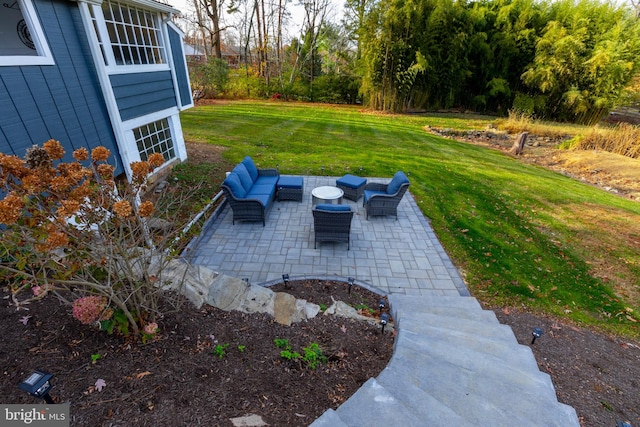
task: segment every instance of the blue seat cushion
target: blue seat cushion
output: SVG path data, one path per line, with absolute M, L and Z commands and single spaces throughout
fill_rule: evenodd
M 245 166 L 248 172 L 251 177 L 252 181 L 256 181 L 258 177 L 258 170 L 254 162 L 250 156 L 246 156 L 242 161 L 241 163 Z
M 223 183 L 228 187 L 233 195 L 237 198 L 244 198 L 248 192 L 244 188 L 239 177 L 235 172 L 231 172 L 228 176 Z
M 347 174 L 342 177 L 336 180 L 336 185 L 342 185 L 349 188 L 357 189 L 367 184 L 367 180 L 366 179 L 351 174 Z
M 278 180 L 278 176 L 261 176 L 256 180 L 254 181 L 254 185 L 269 185 L 274 187 L 275 188 L 277 184 Z
M 280 176 L 278 180 L 277 186 L 280 188 L 293 189 L 303 189 L 303 177 L 299 176 Z
M 329 204 L 319 204 L 317 205 L 316 206 L 316 210 L 328 211 L 345 212 L 351 211 L 351 209 L 349 205 Z
M 261 184 L 256 183 L 247 193 L 247 197 L 251 197 L 253 195 L 269 195 L 273 194 L 275 189 L 273 185 Z
M 386 195 L 387 193 L 383 191 L 371 190 L 364 190 L 363 196 L 364 194 L 364 199 L 365 205 L 370 198 L 371 197 L 375 195 L 385 194 Z
M 249 194 L 248 193 L 247 198 L 253 199 L 257 199 L 264 207 L 267 207 L 272 199 L 272 196 L 267 194 Z
M 398 192 L 400 188 L 403 184 L 408 184 L 409 181 L 406 175 L 402 171 L 398 171 L 394 176 L 392 180 L 387 187 L 387 194 L 394 194 Z
M 251 177 L 245 165 L 241 163 L 234 167 L 233 172 L 237 174 L 245 190 L 245 191 L 249 192 L 254 185 L 254 181 Z

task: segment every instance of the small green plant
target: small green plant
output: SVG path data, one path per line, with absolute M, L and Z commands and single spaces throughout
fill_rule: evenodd
M 98 363 L 97 362 L 101 357 L 102 356 L 98 353 L 91 355 L 92 364 Z
M 244 352 L 246 348 L 246 346 L 244 345 L 238 345 L 237 348 L 240 353 Z
M 276 338 L 274 341 L 276 347 L 283 349 L 280 354 L 281 357 L 287 360 L 302 360 L 310 369 L 314 370 L 321 364 L 326 363 L 327 359 L 323 354 L 321 349 L 317 343 L 312 343 L 303 348 L 304 356 L 297 352 L 293 351 L 291 346 L 288 341 L 289 340 Z
M 324 364 L 327 362 L 327 358 L 323 354 L 321 349 L 317 343 L 312 343 L 308 346 L 303 348 L 304 352 L 304 356 L 302 359 L 307 365 L 310 369 L 315 370 L 320 364 Z
M 321 311 L 323 312 L 327 310 L 328 306 L 325 304 L 321 303 L 319 304 L 320 310 Z
M 105 331 L 109 334 L 113 333 L 114 329 L 121 333 L 123 336 L 128 337 L 129 335 L 129 320 L 126 315 L 122 310 L 118 309 L 113 312 L 112 318 L 106 320 L 100 321 L 100 329 Z
M 275 344 L 277 348 L 291 349 L 291 347 L 287 339 L 275 338 L 274 340 L 274 344 Z
M 354 306 L 355 309 L 358 310 L 369 312 L 370 314 L 374 314 L 375 312 L 375 310 L 369 307 L 365 304 L 363 303 L 359 303 Z
M 300 353 L 296 352 L 292 352 L 291 350 L 282 350 L 280 354 L 281 357 L 287 360 L 296 360 L 301 358 L 302 357 Z
M 214 347 L 213 354 L 215 354 L 220 359 L 221 359 L 226 355 L 226 351 L 229 346 L 228 342 L 225 344 L 218 344 Z

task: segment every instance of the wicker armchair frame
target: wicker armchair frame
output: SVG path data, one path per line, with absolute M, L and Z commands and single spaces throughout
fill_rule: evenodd
M 327 211 L 314 208 L 312 211 L 314 219 L 314 249 L 317 249 L 317 242 L 340 242 L 347 243 L 347 250 L 350 250 L 350 232 L 352 220 L 354 214 L 354 210 L 344 211 Z
M 273 203 L 276 195 L 276 191 L 273 192 L 273 195 L 266 207 L 258 199 L 244 198 L 236 198 L 228 186 L 222 183 L 221 187 L 226 199 L 230 204 L 233 214 L 232 224 L 235 225 L 235 221 L 261 221 L 264 228 L 266 221 L 266 214 Z M 279 176 L 277 169 L 258 169 L 258 177 L 263 176 Z
M 398 219 L 397 208 L 406 191 L 408 190 L 410 183 L 406 183 L 401 185 L 397 192 L 393 194 L 375 194 L 369 197 L 369 199 L 363 202 L 366 212 L 366 219 L 368 220 L 369 216 L 373 216 L 394 215 Z M 386 193 L 388 184 L 374 183 L 369 183 L 365 186 L 365 190 L 381 191 Z

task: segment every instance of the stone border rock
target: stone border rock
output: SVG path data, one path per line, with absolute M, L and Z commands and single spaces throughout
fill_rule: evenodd
M 205 303 L 225 311 L 235 310 L 247 313 L 265 313 L 271 315 L 278 323 L 289 326 L 293 323 L 316 317 L 320 311 L 320 306 L 292 296 L 282 292 L 274 292 L 268 287 L 281 282 L 275 281 L 260 285 L 252 285 L 241 279 L 217 273 L 203 266 L 192 265 L 182 260 L 171 260 L 162 271 L 160 287 L 167 290 L 173 290 L 182 294 L 199 309 Z M 350 318 L 376 324 L 374 319 L 358 314 L 356 309 L 341 301 L 335 301 L 323 314 Z M 348 281 L 337 277 L 302 276 L 290 280 L 333 280 L 346 282 Z M 383 295 L 380 291 L 365 284 L 353 282 L 371 291 Z M 388 330 L 392 330 L 391 324 Z

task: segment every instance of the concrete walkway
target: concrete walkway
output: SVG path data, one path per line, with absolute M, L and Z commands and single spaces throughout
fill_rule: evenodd
M 406 193 L 398 208 L 398 221 L 393 217 L 371 217 L 367 221 L 361 198 L 358 203 L 344 199 L 343 204 L 348 203 L 356 213 L 353 218 L 350 250 L 345 243 L 323 243 L 314 248 L 311 190 L 317 186 L 335 185 L 336 177 L 305 176 L 304 181 L 304 193 L 302 202 L 289 201 L 275 202 L 267 216 L 265 228 L 261 223 L 239 222 L 232 226 L 232 215 L 228 207 L 220 216 L 207 226 L 190 256 L 193 264 L 205 266 L 220 273 L 248 279 L 253 285 L 281 281 L 283 274 L 289 274 L 291 278 L 315 276 L 324 277 L 355 278 L 357 284 L 366 286 L 385 294 L 396 293 L 411 295 L 469 295 L 463 281 L 410 193 Z M 369 182 L 388 182 L 389 180 L 369 179 Z
M 374 217 L 367 221 L 361 199 L 358 203 L 345 200 L 356 212 L 352 225 L 350 251 L 345 243 L 323 243 L 314 248 L 311 190 L 316 186 L 335 185 L 335 177 L 305 177 L 303 202 L 275 202 L 267 217 L 265 227 L 260 223 L 232 223 L 232 215 L 228 207 L 207 224 L 198 242 L 189 250 L 191 262 L 229 276 L 248 279 L 251 284 L 281 283 L 283 274 L 289 274 L 291 279 L 312 277 L 346 279 L 353 276 L 357 284 L 388 296 L 396 330 L 393 355 L 390 362 L 377 378 L 371 378 L 351 397 L 335 410 L 330 409 L 312 423 L 312 427 L 441 426 L 580 426 L 574 409 L 557 401 L 554 387 L 549 376 L 541 372 L 529 347 L 520 345 L 509 327 L 498 322 L 493 312 L 486 310 L 473 298 L 410 194 L 406 194 L 399 206 L 397 222 L 394 217 Z

